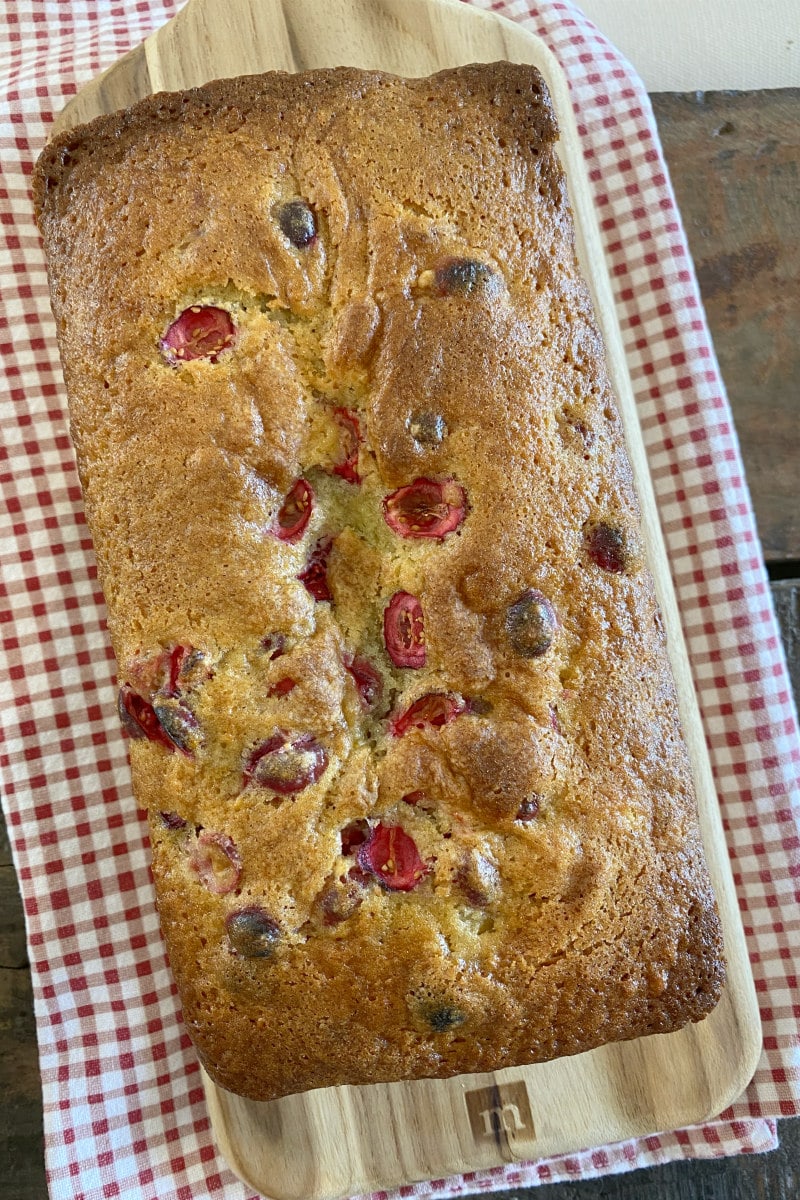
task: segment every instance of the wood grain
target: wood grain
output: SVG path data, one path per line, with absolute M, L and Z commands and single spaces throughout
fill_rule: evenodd
M 800 559 L 800 262 L 800 89 L 729 94 L 654 95 L 653 105 L 736 424 L 767 562 Z
M 725 929 L 729 982 L 720 1005 L 706 1021 L 671 1035 L 604 1047 L 583 1056 L 490 1075 L 320 1091 L 261 1105 L 224 1093 L 206 1079 L 206 1092 L 216 1136 L 228 1162 L 251 1187 L 279 1200 L 339 1196 L 596 1144 L 700 1121 L 718 1112 L 743 1089 L 754 1070 L 760 1047 L 760 1024 L 722 827 L 623 350 L 566 80 L 544 44 L 516 25 L 448 0 L 327 0 L 324 15 L 314 0 L 192 0 L 175 19 L 73 101 L 57 126 L 132 102 L 153 90 L 186 88 L 216 77 L 270 69 L 289 69 L 347 64 L 418 76 L 467 62 L 504 58 L 536 65 L 547 78 L 561 126 L 560 154 L 565 165 L 576 222 L 579 255 L 592 290 L 606 342 L 610 373 L 620 404 L 642 508 L 645 534 L 665 622 L 684 724 L 693 760 L 705 844 Z M 484 1092 L 505 1101 L 512 1082 L 529 1098 L 532 1118 L 484 1139 L 469 1118 L 466 1097 Z

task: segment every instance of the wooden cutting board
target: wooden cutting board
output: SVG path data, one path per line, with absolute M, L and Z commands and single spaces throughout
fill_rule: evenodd
M 155 91 L 184 89 L 218 77 L 257 72 L 348 65 L 418 76 L 469 62 L 505 59 L 537 65 L 549 84 L 562 132 L 560 151 L 569 182 L 583 267 L 593 290 L 640 495 L 650 560 L 664 613 L 685 728 L 692 753 L 705 845 L 724 924 L 729 980 L 721 1003 L 704 1022 L 670 1035 L 645 1038 L 534 1067 L 454 1079 L 320 1090 L 268 1103 L 253 1103 L 222 1091 L 205 1077 L 207 1100 L 217 1140 L 232 1169 L 254 1189 L 275 1200 L 313 1200 L 384 1189 L 413 1181 L 546 1156 L 700 1122 L 717 1114 L 742 1092 L 755 1070 L 761 1047 L 760 1021 L 723 830 L 609 282 L 565 78 L 545 44 L 516 25 L 451 0 L 191 0 L 171 22 L 80 92 L 54 123 L 57 131 L 129 104 Z

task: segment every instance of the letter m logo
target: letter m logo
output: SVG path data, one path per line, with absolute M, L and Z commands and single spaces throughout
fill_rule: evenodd
M 516 1138 L 528 1141 L 535 1136 L 534 1127 L 527 1090 L 522 1080 L 465 1093 L 465 1097 L 471 1130 L 476 1141 L 504 1142 Z

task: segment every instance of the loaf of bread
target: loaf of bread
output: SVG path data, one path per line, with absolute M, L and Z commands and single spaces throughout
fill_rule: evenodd
M 701 1020 L 718 1001 L 724 974 L 719 922 L 701 847 L 692 779 L 624 441 L 588 291 L 580 275 L 551 99 L 535 69 L 496 63 L 410 80 L 347 69 L 250 77 L 150 99 L 56 138 L 39 159 L 34 182 L 85 501 L 107 605 L 137 798 L 149 813 L 158 908 L 189 1031 L 209 1074 L 226 1089 L 261 1100 L 322 1086 L 481 1072 L 547 1059 Z

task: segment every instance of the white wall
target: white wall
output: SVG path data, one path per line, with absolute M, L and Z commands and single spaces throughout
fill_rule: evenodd
M 800 87 L 800 0 L 577 0 L 578 5 L 634 65 L 649 91 L 681 91 Z

